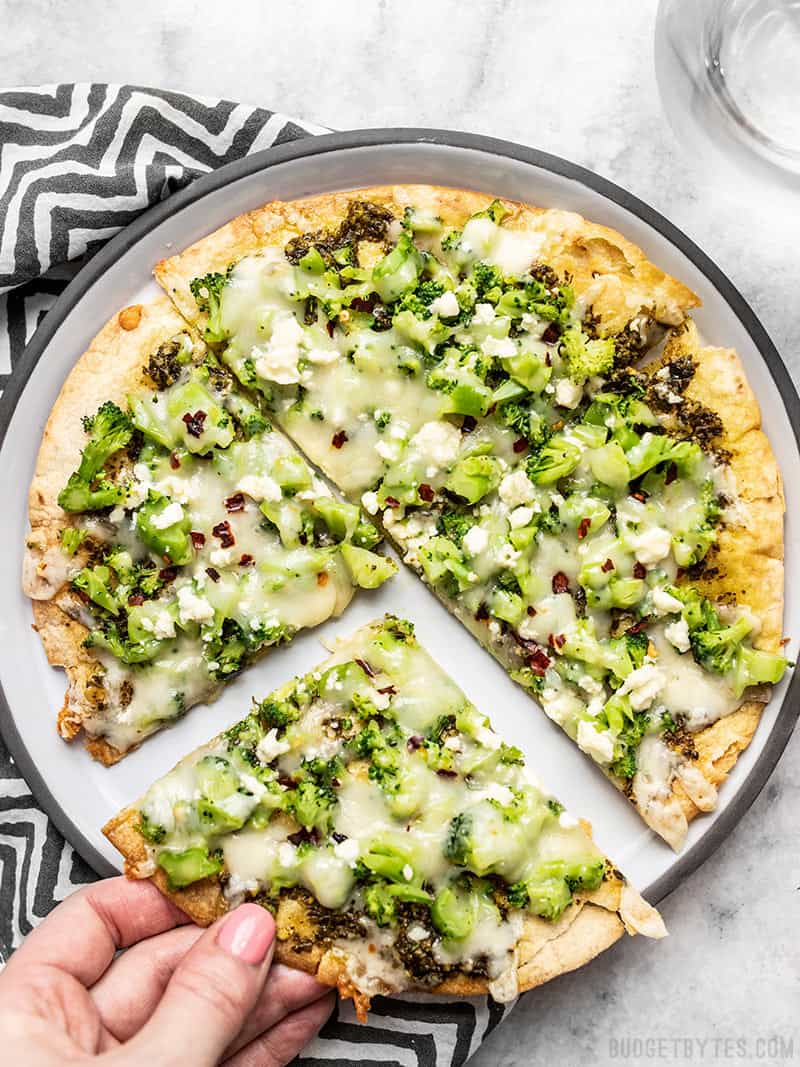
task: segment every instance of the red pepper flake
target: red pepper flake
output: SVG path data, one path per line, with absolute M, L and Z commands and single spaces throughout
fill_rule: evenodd
M 191 530 L 190 535 L 193 546 L 196 549 L 200 549 L 205 545 L 206 539 L 205 535 L 201 532 Z
M 219 523 L 212 528 L 212 534 L 219 539 L 222 547 L 225 548 L 232 547 L 235 543 L 235 538 L 231 530 L 230 523 L 226 520 Z
M 375 673 L 370 664 L 366 661 L 357 657 L 354 661 L 363 671 L 368 677 L 373 678 L 375 677 Z
M 548 351 L 545 355 L 545 363 L 548 367 L 552 366 L 552 360 L 549 352 Z
M 226 509 L 229 513 L 233 513 L 243 511 L 245 507 L 245 500 L 242 492 L 234 494 L 225 500 Z
M 348 440 L 348 436 L 345 430 L 339 430 L 331 437 L 331 446 L 339 450 Z
M 634 578 L 639 579 L 643 579 L 646 577 L 647 573 L 645 566 L 640 562 L 638 561 L 634 563 L 633 570 L 633 574 Z
M 562 648 L 566 641 L 566 636 L 563 634 L 550 634 L 548 637 L 548 644 L 552 649 L 557 651 Z
M 294 787 L 295 783 L 291 776 L 281 774 L 277 778 L 278 784 L 285 788 L 289 789 Z
M 439 777 L 448 778 L 453 778 L 457 777 L 457 772 L 453 770 L 443 769 L 437 769 L 436 773 Z
M 390 684 L 390 685 L 377 689 L 377 692 L 381 694 L 396 695 L 396 688 Z
M 421 483 L 418 488 L 418 492 L 421 499 L 426 502 L 430 502 L 433 501 L 435 494 L 433 489 L 428 483 Z
M 525 451 L 528 447 L 529 443 L 527 439 L 522 436 L 514 441 L 513 445 L 513 449 L 514 453 L 518 454 Z
M 213 582 L 218 582 L 220 578 L 220 574 L 216 569 L 212 567 L 208 567 L 206 570 L 206 574 L 210 577 Z
M 128 604 L 132 606 L 137 606 L 143 604 L 145 597 L 141 594 L 133 594 L 128 597 Z
M 604 562 L 601 567 L 601 571 L 605 573 L 616 568 L 612 559 L 608 558 Z
M 207 414 L 205 411 L 199 410 L 192 414 L 188 411 L 182 416 L 182 420 L 185 424 L 188 433 L 195 438 L 199 438 L 204 431 L 204 424 Z
M 649 617 L 645 617 L 637 623 L 628 628 L 625 632 L 632 634 L 637 634 L 643 631 L 648 625 L 650 621 Z
M 489 613 L 488 609 L 486 605 L 482 603 L 479 606 L 475 614 L 475 619 L 478 621 L 484 621 L 489 618 Z
M 241 555 L 239 562 L 239 566 L 249 566 L 254 564 L 254 557 L 250 554 L 245 553 Z
M 367 298 L 357 297 L 350 302 L 350 307 L 358 312 L 367 313 L 367 314 L 372 312 L 378 299 L 377 294 L 373 294 Z
M 667 469 L 665 479 L 665 484 L 668 485 L 675 481 L 677 477 L 677 466 L 675 462 L 671 462 Z
M 331 339 L 334 335 L 335 326 L 332 320 L 328 320 L 326 324 L 326 329 L 328 334 Z
M 180 469 L 181 464 L 180 459 L 177 453 L 173 451 L 170 455 L 170 467 L 174 470 Z
M 287 836 L 287 840 L 296 846 L 309 842 L 316 845 L 320 839 L 319 831 L 314 827 L 310 829 L 303 828 Z
M 682 579 L 686 573 L 684 568 L 678 566 L 676 574 L 676 580 Z
M 537 648 L 528 656 L 528 664 L 533 673 L 539 677 L 543 676 L 545 672 L 551 663 L 550 658 L 542 648 Z
M 177 568 L 174 566 L 166 566 L 159 571 L 159 578 L 166 583 L 171 583 L 177 576 Z
M 577 529 L 577 535 L 580 540 L 584 539 L 589 532 L 591 524 L 591 519 L 587 517 L 583 517 L 580 522 Z
M 407 741 L 407 748 L 412 752 L 417 750 L 423 745 L 423 738 L 418 735 L 411 735 Z
M 400 506 L 400 502 L 392 496 L 387 496 L 385 499 L 386 504 L 391 508 L 395 508 Z
M 477 419 L 471 415 L 465 415 L 462 420 L 461 429 L 462 433 L 468 434 L 474 431 L 477 425 Z
M 531 605 L 527 605 L 526 612 L 529 617 L 533 617 L 537 614 L 536 609 Z
M 321 588 L 327 585 L 329 578 L 327 571 L 319 571 L 316 578 L 317 585 Z
M 555 322 L 550 322 L 541 335 L 541 340 L 547 344 L 553 344 L 557 342 L 560 336 L 560 330 L 558 326 Z
M 553 593 L 558 594 L 569 592 L 569 580 L 565 573 L 560 571 L 552 577 L 552 587 Z
M 631 497 L 643 503 L 647 501 L 648 495 L 644 490 L 638 489 L 628 493 Z

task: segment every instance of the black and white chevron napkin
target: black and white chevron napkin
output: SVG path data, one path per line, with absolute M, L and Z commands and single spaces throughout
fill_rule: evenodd
M 132 86 L 84 83 L 0 90 L 0 387 L 1 391 L 41 320 L 77 271 L 107 240 L 149 206 L 165 198 L 200 175 L 257 150 L 327 130 L 259 107 Z M 504 1009 L 485 998 L 453 1000 L 416 996 L 405 999 L 376 999 L 367 1025 L 358 1024 L 348 1003 L 298 1060 L 305 1064 L 339 1063 L 360 1067 L 383 1064 L 417 1067 L 459 1067 L 504 1016 Z M 0 740 L 0 966 L 25 935 L 67 894 L 98 877 L 61 836 L 38 805 Z

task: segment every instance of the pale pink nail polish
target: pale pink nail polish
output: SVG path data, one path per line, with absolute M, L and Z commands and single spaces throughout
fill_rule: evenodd
M 271 914 L 258 904 L 246 903 L 235 909 L 222 925 L 217 936 L 217 942 L 226 952 L 250 965 L 258 965 L 262 963 L 274 939 L 275 925 Z

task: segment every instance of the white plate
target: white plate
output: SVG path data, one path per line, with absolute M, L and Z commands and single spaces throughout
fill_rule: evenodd
M 522 747 L 532 767 L 573 812 L 591 819 L 598 843 L 654 901 L 662 897 L 715 848 L 758 794 L 782 751 L 799 713 L 797 678 L 779 686 L 746 753 L 739 759 L 714 813 L 695 820 L 680 858 L 646 829 L 630 805 L 407 570 L 377 593 L 360 593 L 343 618 L 304 635 L 247 671 L 211 707 L 198 707 L 112 769 L 93 762 L 80 744 L 66 745 L 55 732 L 55 717 L 64 697 L 65 675 L 49 666 L 32 625 L 31 607 L 20 591 L 21 554 L 27 525 L 25 500 L 44 423 L 66 376 L 100 326 L 120 307 L 155 296 L 157 289 L 149 277 L 156 261 L 183 248 L 240 213 L 274 198 L 289 199 L 332 190 L 395 182 L 424 182 L 475 189 L 540 205 L 569 209 L 616 228 L 643 248 L 651 260 L 692 287 L 704 301 L 696 319 L 708 342 L 737 347 L 762 407 L 766 427 L 784 473 L 799 470 L 800 403 L 779 356 L 750 309 L 721 272 L 689 240 L 650 208 L 602 179 L 562 160 L 493 139 L 437 131 L 385 130 L 314 137 L 263 152 L 223 168 L 150 210 L 103 249 L 63 294 L 30 345 L 0 405 L 0 500 L 5 501 L 4 542 L 8 549 L 0 558 L 0 678 L 4 699 L 0 712 L 5 739 L 43 807 L 74 847 L 103 875 L 118 869 L 120 858 L 99 832 L 102 824 L 187 752 L 245 713 L 252 695 L 262 697 L 291 676 L 309 669 L 325 655 L 319 640 L 350 631 L 387 610 L 412 619 L 422 642 L 507 738 Z M 791 578 L 798 573 L 798 517 L 791 512 L 792 484 L 788 488 L 786 633 L 797 632 L 800 601 Z

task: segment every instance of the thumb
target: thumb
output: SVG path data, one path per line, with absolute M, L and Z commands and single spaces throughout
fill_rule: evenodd
M 258 904 L 246 902 L 209 929 L 192 948 L 175 971 L 155 1012 L 145 1027 L 127 1047 L 135 1046 L 138 1055 L 134 1062 L 148 1062 L 186 1064 L 189 1051 L 191 1063 L 200 1067 L 216 1064 L 227 1046 L 234 1040 L 255 1004 L 264 986 L 272 958 L 276 925 L 269 912 Z

